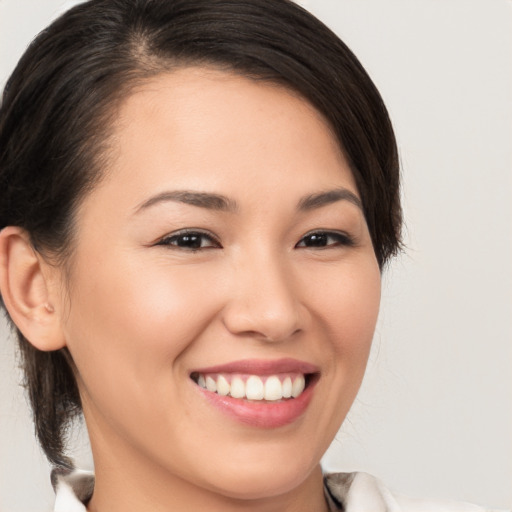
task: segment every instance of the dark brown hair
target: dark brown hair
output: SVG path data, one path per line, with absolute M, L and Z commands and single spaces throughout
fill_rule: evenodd
M 337 36 L 313 16 L 289 0 L 91 0 L 68 11 L 37 37 L 23 56 L 5 87 L 0 110 L 0 229 L 9 225 L 20 226 L 28 232 L 35 249 L 63 264 L 73 249 L 73 216 L 78 204 L 101 178 L 109 134 L 119 103 L 137 83 L 153 75 L 187 65 L 213 65 L 251 78 L 279 83 L 298 92 L 315 106 L 328 120 L 351 166 L 359 191 L 377 259 L 381 268 L 400 247 L 401 212 L 399 200 L 399 169 L 396 143 L 387 111 L 377 90 L 358 60 Z M 40 352 L 17 330 L 25 374 L 25 382 L 33 411 L 37 436 L 49 460 L 58 466 L 70 466 L 71 462 L 64 454 L 66 429 L 72 418 L 82 411 L 70 356 L 66 349 L 53 352 Z

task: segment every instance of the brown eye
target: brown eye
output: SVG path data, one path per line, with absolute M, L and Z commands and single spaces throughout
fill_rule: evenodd
M 195 231 L 187 231 L 170 235 L 161 240 L 157 245 L 161 245 L 174 247 L 186 250 L 196 250 L 212 248 L 220 248 L 220 245 L 214 237 L 206 233 Z
M 317 231 L 319 232 L 313 232 L 306 235 L 299 241 L 296 247 L 313 248 L 323 248 L 339 246 L 350 246 L 354 245 L 353 239 L 344 233 L 336 232 Z

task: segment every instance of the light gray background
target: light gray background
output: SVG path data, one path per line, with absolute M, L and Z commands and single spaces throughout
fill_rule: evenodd
M 512 9 L 511 0 L 312 0 L 301 2 L 334 29 L 356 53 L 376 82 L 389 108 L 397 132 L 403 168 L 407 252 L 385 273 L 382 311 L 365 383 L 353 410 L 323 462 L 327 469 L 368 471 L 379 476 L 391 487 L 418 497 L 454 498 L 506 509 L 512 505 Z M 0 512 L 50 511 L 53 501 L 47 466 L 33 438 L 32 427 L 22 393 L 12 347 L 6 328 L 0 328 Z M 56 0 L 0 0 L 0 86 L 4 82 L 31 38 L 58 13 L 75 2 Z M 83 439 L 77 438 L 77 454 L 82 465 L 91 464 Z

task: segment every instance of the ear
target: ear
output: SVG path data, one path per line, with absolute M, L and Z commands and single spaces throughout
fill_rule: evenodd
M 61 327 L 59 311 L 61 302 L 57 292 L 60 288 L 56 283 L 57 270 L 49 266 L 40 255 L 33 249 L 28 233 L 19 227 L 7 226 L 0 231 L 0 291 L 6 308 L 13 321 L 28 341 L 36 348 L 43 351 L 51 351 L 59 349 L 65 346 L 65 341 Z

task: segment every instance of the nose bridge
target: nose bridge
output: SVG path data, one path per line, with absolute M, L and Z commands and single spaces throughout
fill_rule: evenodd
M 286 339 L 301 328 L 301 308 L 293 272 L 289 259 L 275 249 L 270 248 L 264 249 L 259 249 L 239 258 L 235 263 L 235 269 L 232 276 L 233 290 L 232 298 L 226 312 L 225 321 L 229 330 L 237 334 L 248 334 L 261 337 L 268 341 L 278 341 Z

